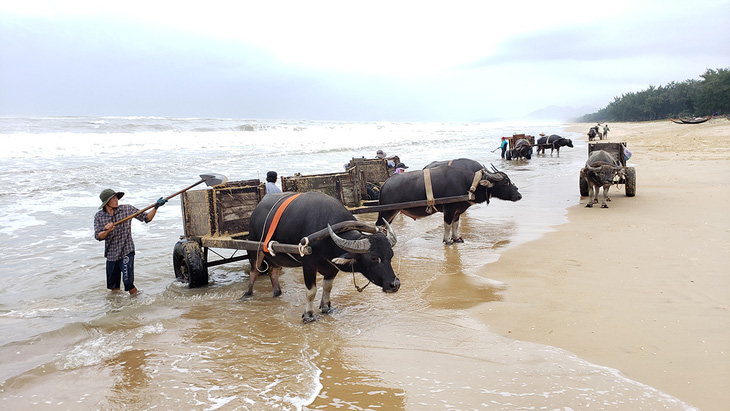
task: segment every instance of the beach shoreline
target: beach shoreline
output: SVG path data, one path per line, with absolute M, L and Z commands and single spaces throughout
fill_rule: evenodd
M 628 162 L 637 169 L 637 195 L 629 198 L 614 186 L 609 193 L 612 200 L 609 209 L 585 208 L 585 197 L 579 205 L 568 208 L 568 223 L 559 226 L 539 240 L 507 250 L 498 261 L 485 267 L 483 276 L 507 283 L 504 300 L 486 303 L 472 309 L 470 314 L 488 324 L 491 330 L 509 338 L 560 347 L 591 362 L 617 369 L 629 378 L 654 387 L 700 409 L 722 409 L 730 400 L 727 388 L 730 383 L 730 277 L 727 272 L 730 261 L 730 221 L 726 213 L 730 195 L 730 124 L 724 118 L 703 124 L 679 125 L 666 122 L 610 124 L 609 142 L 626 141 L 634 156 Z M 565 129 L 574 132 L 587 131 L 592 124 L 572 124 Z M 578 191 L 578 173 L 576 169 L 576 195 Z
M 375 327 L 360 331 L 357 340 L 342 348 L 341 355 L 351 367 L 374 373 L 382 382 L 381 391 L 394 400 L 388 405 L 400 409 L 427 409 L 448 404 L 448 409 L 509 408 L 690 409 L 712 410 L 724 409 L 730 398 L 726 388 L 730 383 L 730 277 L 726 274 L 730 256 L 730 222 L 724 211 L 730 198 L 730 123 L 723 119 L 696 125 L 678 125 L 667 122 L 610 124 L 609 142 L 626 142 L 633 155 L 627 164 L 637 169 L 636 197 L 626 197 L 622 187 L 612 187 L 610 209 L 585 208 L 586 197 L 567 209 L 568 222 L 557 226 L 538 239 L 506 248 L 497 261 L 477 269 L 475 274 L 457 274 L 433 283 L 424 297 L 429 307 L 422 311 L 399 313 Z M 321 408 L 333 398 L 350 398 L 351 390 L 345 385 L 328 387 L 308 409 Z M 566 124 L 565 132 L 585 134 L 593 124 Z M 463 301 L 448 308 L 438 302 L 446 295 Z M 579 169 L 575 169 L 575 196 L 579 198 Z M 484 292 L 494 293 L 497 298 L 485 298 Z M 587 153 L 570 152 L 587 158 Z

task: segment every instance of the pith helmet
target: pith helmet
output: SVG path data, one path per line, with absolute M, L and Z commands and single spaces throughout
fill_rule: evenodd
M 110 189 L 106 189 L 101 192 L 99 196 L 102 202 L 102 205 L 98 208 L 102 209 L 109 202 L 112 197 L 116 195 L 117 199 L 121 199 L 124 195 L 124 192 L 115 192 L 114 190 Z

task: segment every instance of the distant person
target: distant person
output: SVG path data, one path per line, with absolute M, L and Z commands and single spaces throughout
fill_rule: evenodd
M 406 168 L 409 168 L 403 163 L 398 163 L 395 168 L 394 174 L 404 173 Z
M 105 242 L 105 247 L 107 288 L 114 293 L 120 292 L 120 282 L 124 284 L 125 290 L 133 297 L 141 292 L 134 284 L 134 266 L 135 248 L 131 233 L 131 220 L 125 222 L 115 226 L 114 223 L 141 211 L 131 205 L 119 205 L 118 201 L 124 196 L 124 192 L 117 192 L 111 189 L 105 189 L 99 194 L 102 204 L 94 219 L 94 236 L 96 240 Z M 157 208 L 165 204 L 167 200 L 160 197 L 151 211 L 141 213 L 134 218 L 146 223 L 151 222 L 155 216 Z
M 282 191 L 276 186 L 276 182 L 278 177 L 277 173 L 274 171 L 269 171 L 267 172 L 266 181 L 267 181 L 266 186 L 266 194 L 271 193 L 281 193 Z
M 377 150 L 376 155 L 377 158 L 386 159 L 387 161 L 387 166 L 388 168 L 392 168 L 396 166 L 394 161 L 391 159 L 387 159 L 387 157 L 386 153 L 382 150 L 378 149 L 380 150 Z
M 505 154 L 508 146 L 508 142 L 506 137 L 501 137 L 501 145 L 497 148 L 501 148 L 501 158 L 503 159 L 505 158 Z
M 604 124 L 603 129 L 603 138 L 606 139 L 607 139 L 607 134 L 610 130 L 607 124 Z

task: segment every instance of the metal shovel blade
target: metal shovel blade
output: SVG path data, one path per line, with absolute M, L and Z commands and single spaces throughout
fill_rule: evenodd
M 213 186 L 226 183 L 228 180 L 226 176 L 220 174 L 216 174 L 210 173 L 212 174 L 201 174 L 200 177 L 206 184 L 208 186 Z

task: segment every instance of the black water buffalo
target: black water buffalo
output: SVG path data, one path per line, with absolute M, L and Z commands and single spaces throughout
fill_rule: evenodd
M 607 201 L 611 201 L 608 195 L 609 188 L 613 183 L 615 176 L 623 177 L 623 168 L 612 155 L 603 150 L 598 150 L 590 153 L 589 157 L 584 168 L 581 170 L 580 175 L 586 182 L 589 189 L 587 207 L 591 207 L 598 202 L 598 194 L 601 187 L 603 188 L 603 200 L 601 208 L 608 208 Z
M 517 188 L 505 173 L 499 171 L 492 165 L 493 171 L 488 171 L 481 166 L 476 172 L 464 167 L 475 166 L 473 160 L 459 159 L 458 167 L 455 163 L 437 166 L 429 169 L 433 198 L 437 199 L 441 198 L 461 196 L 471 194 L 472 198 L 468 201 L 462 201 L 430 206 L 419 206 L 378 212 L 378 224 L 391 221 L 400 212 L 414 219 L 425 217 L 438 211 L 444 213 L 444 228 L 443 243 L 450 244 L 463 241 L 459 234 L 459 217 L 473 204 L 488 202 L 493 197 L 513 201 L 519 201 L 522 197 Z M 387 180 L 381 188 L 379 204 L 386 205 L 427 200 L 425 177 L 425 170 L 420 170 L 394 175 Z
M 603 135 L 599 130 L 598 126 L 594 126 L 590 128 L 588 133 L 587 134 L 589 138 L 589 141 L 593 141 L 597 136 L 601 141 L 603 139 Z
M 446 161 L 434 161 L 425 166 L 423 169 L 434 168 L 443 165 L 449 165 L 469 170 L 475 173 L 484 169 L 485 169 L 484 165 L 474 160 L 465 158 L 459 158 L 455 159 Z
M 515 159 L 515 160 L 523 158 L 526 159 L 531 159 L 532 153 L 532 146 L 527 139 L 518 139 L 515 144 L 514 148 L 511 152 L 511 159 Z
M 396 238 L 388 224 L 379 229 L 360 222 L 338 201 L 332 197 L 318 192 L 306 192 L 293 199 L 280 215 L 280 219 L 270 240 L 285 244 L 308 243 L 312 250 L 310 255 L 289 254 L 277 253 L 273 255 L 260 250 L 256 253 L 249 252 L 252 267 L 248 290 L 242 298 L 252 295 L 259 268 L 264 260 L 269 264 L 274 297 L 281 294 L 278 277 L 281 267 L 303 267 L 307 304 L 303 317 L 304 322 L 314 321 L 314 301 L 316 294 L 316 276 L 319 272 L 324 276 L 322 300 L 319 307 L 324 314 L 331 311 L 330 293 L 333 281 L 339 271 L 362 273 L 369 280 L 388 292 L 397 292 L 401 284 L 390 265 Z M 250 217 L 249 240 L 266 243 L 268 232 L 280 206 L 296 193 L 287 192 L 276 194 L 267 194 L 257 206 Z M 332 227 L 345 227 L 339 236 Z
M 545 149 L 549 147 L 551 150 L 551 154 L 552 156 L 553 150 L 557 151 L 557 155 L 559 156 L 560 147 L 565 146 L 573 148 L 572 140 L 553 134 L 548 137 L 544 136 L 539 138 L 536 143 L 537 147 L 537 153 L 540 154 L 540 153 L 545 154 Z

